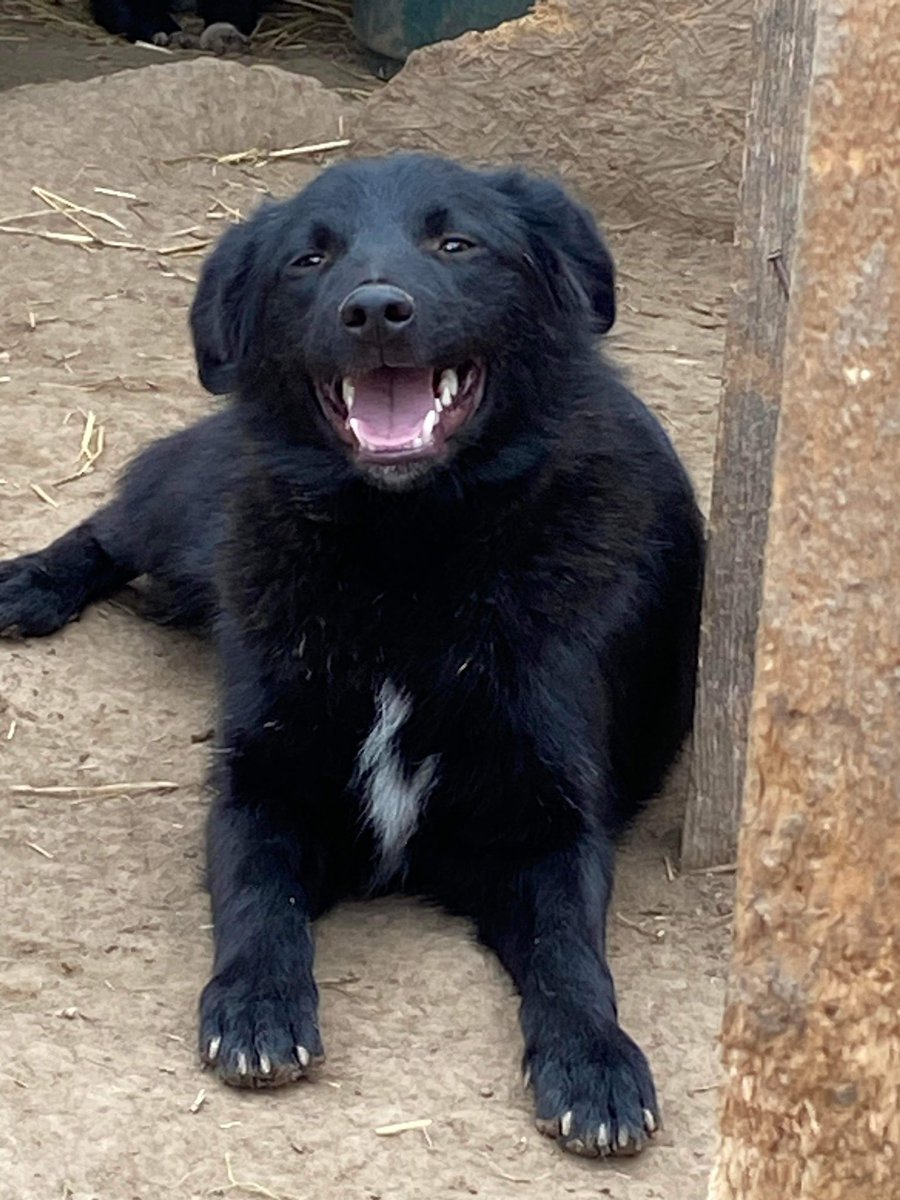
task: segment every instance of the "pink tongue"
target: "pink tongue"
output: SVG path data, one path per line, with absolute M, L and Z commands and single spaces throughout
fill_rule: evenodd
M 432 384 L 432 371 L 428 369 L 381 368 L 354 379 L 355 396 L 351 416 L 360 423 L 355 427 L 360 437 L 372 448 L 390 450 L 406 447 L 422 434 L 422 425 L 429 411 L 434 408 L 435 400 Z

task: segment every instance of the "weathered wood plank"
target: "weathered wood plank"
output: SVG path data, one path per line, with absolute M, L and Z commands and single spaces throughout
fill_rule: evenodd
M 751 98 L 740 212 L 736 232 L 735 294 L 730 316 L 709 528 L 709 549 L 703 609 L 693 760 L 682 852 L 685 867 L 711 866 L 734 858 L 745 769 L 745 751 L 774 446 L 777 423 L 803 130 L 806 113 L 816 0 L 763 0 L 758 9 L 754 48 L 757 67 Z

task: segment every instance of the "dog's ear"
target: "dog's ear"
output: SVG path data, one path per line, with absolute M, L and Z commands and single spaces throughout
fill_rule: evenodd
M 253 331 L 258 313 L 259 246 L 266 229 L 279 205 L 269 203 L 262 206 L 246 221 L 228 228 L 204 263 L 190 313 L 190 322 L 199 377 L 203 386 L 214 395 L 223 395 L 236 390 L 240 365 L 245 361 L 253 343 Z
M 615 274 L 613 261 L 590 212 L 570 197 L 560 185 L 550 180 L 538 178 L 518 169 L 492 173 L 489 177 L 494 186 L 513 201 L 528 230 L 535 264 L 540 270 L 556 301 L 564 307 L 570 307 L 573 302 L 589 309 L 595 333 L 605 333 L 613 326 L 616 313 Z

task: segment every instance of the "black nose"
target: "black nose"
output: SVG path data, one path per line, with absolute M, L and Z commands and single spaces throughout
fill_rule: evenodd
M 365 340 L 379 341 L 403 331 L 412 321 L 415 311 L 414 300 L 409 294 L 394 286 L 381 283 L 369 283 L 357 287 L 342 302 L 339 309 L 340 320 L 349 332 Z

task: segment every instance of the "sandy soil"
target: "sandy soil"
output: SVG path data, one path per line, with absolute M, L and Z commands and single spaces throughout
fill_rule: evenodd
M 5 1200 L 199 1200 L 210 1195 L 413 1200 L 458 1196 L 701 1200 L 713 1144 L 718 1032 L 730 907 L 729 876 L 674 876 L 680 817 L 676 788 L 651 811 L 623 849 L 610 941 L 625 1024 L 648 1051 L 660 1088 L 667 1125 L 653 1148 L 636 1161 L 599 1164 L 566 1157 L 534 1131 L 521 1083 L 515 997 L 493 959 L 474 944 L 465 924 L 410 902 L 345 906 L 320 924 L 319 966 L 328 1061 L 315 1081 L 277 1094 L 238 1094 L 202 1074 L 194 1052 L 195 1004 L 211 958 L 207 900 L 201 886 L 201 836 L 213 688 L 213 668 L 203 644 L 144 624 L 111 601 L 49 641 L 0 646 L 0 874 L 4 912 L 0 991 L 4 1052 L 0 1072 L 0 1199 Z M 125 227 L 89 220 L 108 239 L 141 244 L 133 252 L 1 233 L 0 328 L 0 556 L 42 545 L 102 502 L 135 447 L 206 412 L 212 403 L 196 382 L 184 320 L 203 242 L 222 229 L 223 203 L 245 213 L 262 191 L 289 192 L 318 168 L 316 162 L 226 166 L 196 156 L 258 145 L 263 96 L 268 97 L 265 132 L 281 145 L 331 136 L 346 110 L 326 94 L 261 71 L 204 63 L 10 92 L 0 107 L 0 211 L 10 217 L 42 207 L 29 190 L 35 183 L 103 211 Z M 709 241 L 674 242 L 643 229 L 611 233 L 621 272 L 621 319 L 609 346 L 666 422 L 707 498 L 722 345 L 727 249 Z M 110 126 L 108 115 L 140 102 L 165 112 L 175 94 L 186 119 L 178 133 Z M 76 468 L 88 413 L 104 431 L 103 450 L 90 474 L 57 485 Z M 123 785 L 111 796 L 28 794 L 20 786 L 111 784 Z M 72 221 L 23 217 L 20 228 L 79 233 Z M 420 1118 L 431 1126 L 383 1138 L 376 1127 Z M 127 784 L 154 779 L 177 786 L 143 793 Z M 196 250 L 161 256 L 158 250 L 195 239 Z M 76 108 L 79 119 L 60 132 L 58 114 Z M 97 186 L 132 192 L 137 200 L 96 193 Z

